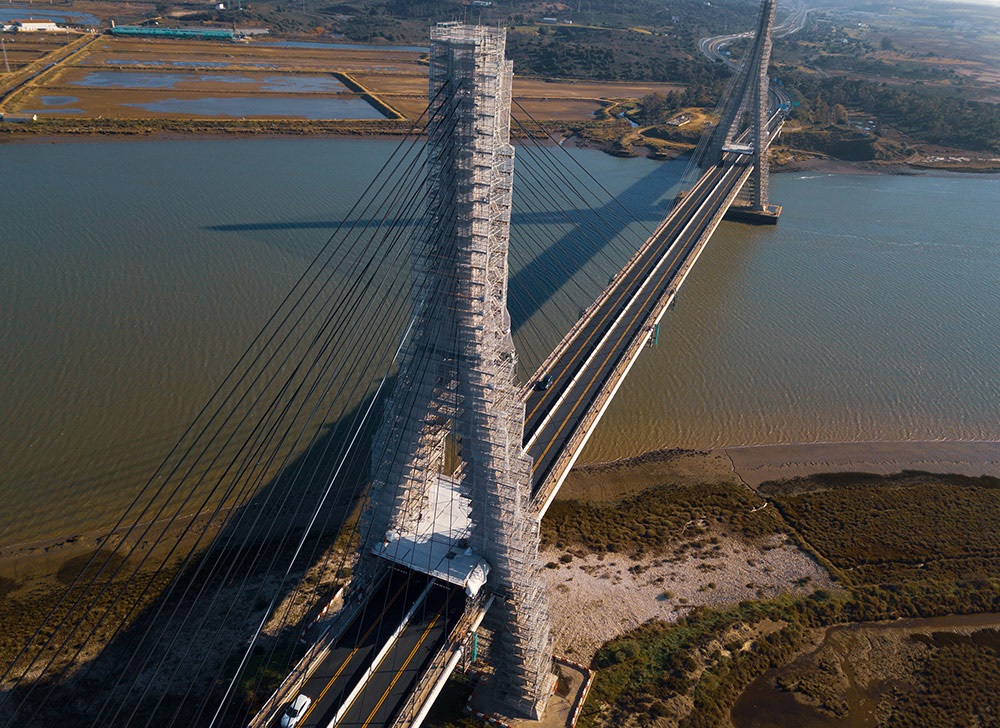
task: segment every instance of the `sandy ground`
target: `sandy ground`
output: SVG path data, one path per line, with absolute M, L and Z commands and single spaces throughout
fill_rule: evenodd
M 908 470 L 959 474 L 976 477 L 983 475 L 1000 476 L 1000 442 L 917 442 L 821 443 L 724 448 L 723 452 L 730 458 L 734 470 L 746 484 L 754 486 L 769 480 L 776 480 L 827 472 L 862 472 L 888 474 Z
M 552 549 L 541 552 L 542 563 L 560 564 L 543 570 L 549 592 L 556 652 L 586 663 L 601 644 L 654 618 L 671 621 L 698 605 L 719 607 L 787 592 L 807 593 L 832 584 L 828 574 L 807 555 L 782 537 L 755 546 L 731 537 L 717 536 L 719 543 L 698 552 L 651 557 L 636 562 L 619 554 L 595 555 L 574 559 L 568 564 L 558 563 L 563 551 Z M 827 472 L 895 473 L 904 470 L 1000 476 L 1000 442 L 880 442 L 876 443 L 816 443 L 724 448 L 708 451 L 662 451 L 627 460 L 577 467 L 567 480 L 559 497 L 611 502 L 660 483 L 741 482 L 752 487 L 766 481 Z
M 652 619 L 673 621 L 699 605 L 722 607 L 746 600 L 772 597 L 785 592 L 811 593 L 814 589 L 833 585 L 827 573 L 804 553 L 781 537 L 759 545 L 748 545 L 734 538 L 719 537 L 719 543 L 701 554 L 651 557 L 635 561 L 619 555 L 592 555 L 542 570 L 548 587 L 555 652 L 587 664 L 601 644 Z M 552 550 L 541 553 L 543 562 L 557 561 L 562 552 Z

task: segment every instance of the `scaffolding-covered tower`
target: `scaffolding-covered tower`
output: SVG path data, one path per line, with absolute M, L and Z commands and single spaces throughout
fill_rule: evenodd
M 768 128 L 769 110 L 769 67 L 776 7 L 776 0 L 763 0 L 751 54 L 740 66 L 736 80 L 715 132 L 707 159 L 712 163 L 718 163 L 724 152 L 751 153 L 754 160 L 754 171 L 741 193 L 736 204 L 754 212 L 765 213 L 772 211 L 769 202 L 769 166 L 768 149 L 770 140 Z M 750 133 L 750 144 L 738 144 L 737 139 L 746 127 Z M 749 123 L 745 125 L 743 119 L 749 115 Z
M 497 628 L 493 642 L 495 700 L 507 711 L 533 718 L 542 712 L 553 685 L 548 612 L 538 565 L 538 521 L 529 514 L 531 461 L 523 450 L 524 409 L 515 380 L 516 359 L 507 307 L 508 251 L 514 152 L 509 140 L 512 64 L 504 58 L 505 31 L 450 23 L 432 29 L 428 123 L 428 215 L 426 231 L 413 252 L 415 323 L 402 357 L 396 388 L 386 407 L 383 425 L 374 442 L 371 495 L 363 520 L 363 561 L 376 556 L 466 587 L 471 594 L 470 571 L 488 572 L 486 587 L 496 597 L 490 615 Z M 360 564 L 359 573 L 368 573 L 373 566 Z

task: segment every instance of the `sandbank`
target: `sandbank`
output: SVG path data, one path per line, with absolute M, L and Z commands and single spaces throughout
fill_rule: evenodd
M 767 481 L 788 479 L 821 473 L 852 472 L 888 474 L 911 470 L 943 474 L 957 474 L 975 477 L 986 475 L 1000 478 L 1000 441 L 885 441 L 877 442 L 803 443 L 719 448 L 731 461 L 734 472 L 748 485 L 755 486 Z

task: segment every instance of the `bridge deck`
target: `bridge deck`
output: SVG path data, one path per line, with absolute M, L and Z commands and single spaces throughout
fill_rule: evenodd
M 535 514 L 541 517 L 633 362 L 680 284 L 752 171 L 752 159 L 730 153 L 721 165 L 709 169 L 671 212 L 553 352 L 523 392 L 526 403 L 524 447 L 533 460 L 532 491 Z M 463 589 L 435 582 L 422 603 L 415 603 L 429 581 L 424 574 L 394 572 L 371 597 L 300 690 L 315 701 L 300 726 L 377 726 L 390 725 L 466 610 Z M 414 614 L 375 666 L 373 661 L 408 611 Z M 552 374 L 552 384 L 543 391 L 532 386 L 543 374 Z M 772 118 L 772 138 L 780 127 L 780 114 Z
M 747 177 L 751 168 L 749 161 L 742 157 L 729 164 L 710 168 L 683 199 L 563 341 L 529 384 L 548 373 L 553 378 L 550 388 L 542 390 L 532 387 L 526 390 L 525 451 L 533 458 L 532 493 L 539 516 L 543 513 L 644 342 L 690 266 L 690 258 L 697 254 Z
M 465 606 L 464 594 L 461 588 L 436 582 L 424 602 L 394 643 L 392 648 L 379 663 L 364 688 L 348 706 L 337 726 L 362 728 L 389 726 L 416 685 L 425 668 L 444 643 L 453 626 L 462 616 Z
M 464 611 L 465 599 L 461 589 L 435 582 L 425 594 L 429 579 L 424 575 L 394 570 L 370 596 L 365 605 L 352 619 L 298 691 L 311 698 L 312 704 L 298 724 L 302 728 L 325 728 L 337 718 L 337 726 L 380 726 L 388 724 L 402 703 L 398 695 L 405 697 L 409 693 L 426 664 L 438 650 L 447 635 Z M 280 711 L 275 709 L 267 726 L 280 726 Z M 409 619 L 402 630 L 397 630 L 407 614 Z M 385 652 L 377 664 L 373 665 L 380 652 Z

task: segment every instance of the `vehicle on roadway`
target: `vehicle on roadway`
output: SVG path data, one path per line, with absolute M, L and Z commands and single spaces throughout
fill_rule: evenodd
M 553 374 L 546 374 L 539 379 L 536 384 L 536 389 L 540 391 L 546 390 L 550 388 L 553 382 Z
M 280 722 L 281 728 L 294 728 L 299 722 L 311 704 L 311 699 L 304 694 L 300 694 L 295 699 L 285 710 L 282 714 Z

